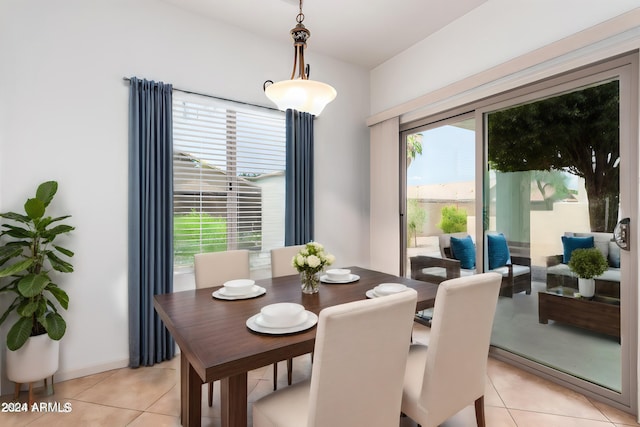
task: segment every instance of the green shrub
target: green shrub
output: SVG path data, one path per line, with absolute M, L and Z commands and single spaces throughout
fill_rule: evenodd
M 437 226 L 445 233 L 454 233 L 467 231 L 467 213 L 465 209 L 460 208 L 460 209 L 455 206 L 446 206 L 441 209 L 441 221 Z
M 226 219 L 212 216 L 204 213 L 192 212 L 188 214 L 174 216 L 174 264 L 179 265 L 192 264 L 195 253 L 208 252 L 227 251 L 227 228 Z

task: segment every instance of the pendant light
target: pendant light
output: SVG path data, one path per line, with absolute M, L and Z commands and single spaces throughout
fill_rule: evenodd
M 310 31 L 303 25 L 304 15 L 302 11 L 302 0 L 299 1 L 299 12 L 296 18 L 297 24 L 290 32 L 294 42 L 294 51 L 295 49 L 293 68 L 291 79 L 274 83 L 268 79 L 264 84 L 263 88 L 267 97 L 281 110 L 294 109 L 298 111 L 305 112 L 318 116 L 323 111 L 324 107 L 336 97 L 337 93 L 333 86 L 317 81 L 309 80 L 309 65 L 305 66 L 304 57 L 304 50 L 307 40 L 310 36 Z

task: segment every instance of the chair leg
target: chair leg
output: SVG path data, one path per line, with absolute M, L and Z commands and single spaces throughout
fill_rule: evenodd
M 484 396 L 482 396 L 475 400 L 475 409 L 477 425 L 479 427 L 486 427 L 485 421 L 484 404 Z
M 287 361 L 287 377 L 288 385 L 291 385 L 292 383 L 292 360 L 290 357 Z
M 208 383 L 208 406 L 211 407 L 212 407 L 213 399 L 213 381 Z
M 277 363 L 274 363 L 273 366 L 273 389 L 274 391 L 277 390 Z

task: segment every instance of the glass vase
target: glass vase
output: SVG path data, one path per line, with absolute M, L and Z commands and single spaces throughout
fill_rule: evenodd
M 304 271 L 300 273 L 301 285 L 302 292 L 306 294 L 313 294 L 319 292 L 320 276 L 319 272 L 312 272 Z

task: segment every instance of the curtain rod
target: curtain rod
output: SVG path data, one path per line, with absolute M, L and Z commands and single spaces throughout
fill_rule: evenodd
M 274 111 L 281 111 L 276 108 L 240 101 L 235 100 L 221 97 L 217 96 L 190 91 L 181 89 L 174 87 L 172 87 L 173 90 L 189 94 L 192 94 L 206 97 L 221 100 L 235 103 L 245 105 L 266 109 Z M 127 77 L 123 77 L 123 81 L 130 83 L 131 79 Z

